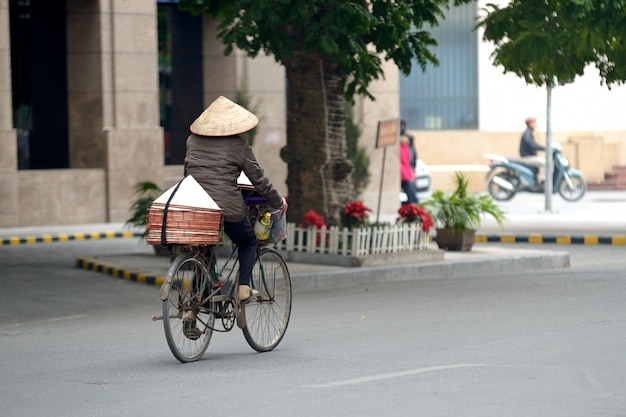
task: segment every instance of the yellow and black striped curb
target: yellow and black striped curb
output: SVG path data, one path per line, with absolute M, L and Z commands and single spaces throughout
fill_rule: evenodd
M 626 235 L 606 236 L 593 235 L 571 236 L 566 235 L 560 236 L 546 236 L 538 234 L 528 235 L 477 235 L 475 237 L 475 243 L 518 243 L 541 244 L 559 244 L 568 245 L 573 244 L 596 245 L 626 245 Z M 32 235 L 24 236 L 15 236 L 2 238 L 2 246 L 29 244 L 80 241 L 123 238 L 143 238 L 143 232 L 137 231 L 107 231 L 103 232 L 95 232 L 64 234 L 45 234 L 36 236 Z M 430 240 L 436 240 L 435 236 Z
M 475 243 L 482 243 L 490 242 L 499 243 L 518 243 L 541 244 L 557 244 L 570 245 L 574 244 L 595 245 L 626 245 L 626 236 L 600 236 L 594 235 L 572 236 L 546 236 L 538 235 L 520 235 L 516 236 L 510 235 L 475 235 Z
M 152 285 L 161 286 L 165 280 L 165 276 L 153 275 L 140 271 L 123 269 L 125 268 L 111 263 L 104 262 L 92 257 L 78 257 L 75 262 L 76 267 L 92 271 L 106 274 L 114 277 L 145 284 Z
M 133 231 L 105 231 L 103 232 L 95 232 L 64 234 L 65 233 L 57 234 L 27 235 L 28 236 L 14 236 L 2 238 L 2 246 L 13 245 L 44 243 L 66 242 L 75 241 L 98 240 L 105 239 L 130 238 L 139 238 L 143 237 L 143 232 Z

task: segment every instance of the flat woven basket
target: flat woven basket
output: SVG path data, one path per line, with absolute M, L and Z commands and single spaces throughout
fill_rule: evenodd
M 192 245 L 203 244 L 219 244 L 222 224 L 222 211 L 210 209 L 194 207 L 182 206 L 170 204 L 167 209 L 167 218 L 165 224 L 165 230 L 163 230 L 165 208 L 165 204 L 153 203 L 148 212 L 147 237 L 146 235 L 147 243 L 152 244 L 188 244 Z

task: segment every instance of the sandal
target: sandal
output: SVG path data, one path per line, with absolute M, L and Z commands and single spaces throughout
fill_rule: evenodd
M 240 285 L 239 289 L 240 301 L 240 305 L 246 305 L 250 303 L 255 300 L 259 293 L 257 290 L 250 289 L 249 286 L 245 285 Z M 241 296 L 242 291 L 244 291 L 244 295 L 245 293 L 246 287 L 247 289 L 247 297 L 243 298 Z

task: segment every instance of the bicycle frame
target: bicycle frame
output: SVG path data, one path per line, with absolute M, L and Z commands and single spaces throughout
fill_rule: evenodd
M 238 247 L 233 244 L 230 254 L 222 265 L 218 265 L 218 245 L 174 245 L 177 256 L 173 259 L 165 281 L 161 286 L 159 294 L 163 312 L 161 316 L 154 316 L 152 320 L 163 320 L 166 340 L 174 356 L 183 363 L 199 360 L 209 346 L 213 332 L 227 332 L 232 330 L 237 323 L 250 347 L 259 352 L 266 352 L 274 349 L 281 341 L 287 328 L 291 311 L 292 298 L 291 281 L 287 265 L 281 253 L 276 248 L 264 246 L 269 240 L 258 243 L 250 280 L 251 298 L 242 302 L 239 298 L 239 273 L 232 274 L 238 268 L 239 260 Z M 258 210 L 258 202 L 249 195 L 249 205 Z M 256 216 L 249 206 L 249 217 Z M 221 322 L 221 328 L 217 328 L 216 321 Z
M 203 255 L 208 262 L 207 268 L 210 270 L 220 283 L 224 276 L 224 272 L 228 269 L 229 271 L 225 281 L 229 280 L 238 263 L 237 251 L 237 247 L 233 246 L 230 254 L 222 268 L 219 268 L 217 264 L 217 245 L 211 245 L 201 248 L 195 247 L 191 247 L 190 251 L 196 252 L 196 256 Z M 162 284 L 159 297 L 163 301 L 168 300 L 173 276 L 172 274 L 174 266 L 172 263 L 168 272 L 166 281 Z M 229 292 L 231 295 L 234 291 L 234 286 L 231 285 Z M 184 246 L 181 250 L 188 250 Z M 206 288 L 202 288 L 203 291 Z
M 216 302 L 233 302 L 234 307 L 239 307 L 234 303 L 238 282 L 232 276 L 238 265 L 238 248 L 234 243 L 232 249 L 224 264 L 220 267 L 217 261 L 217 245 L 211 245 L 204 247 L 184 247 L 180 250 L 188 250 L 191 252 L 195 252 L 195 256 L 203 256 L 208 263 L 206 266 L 209 273 L 214 277 L 217 282 L 217 287 L 207 292 L 207 284 L 213 280 L 209 279 L 203 279 L 202 288 L 199 289 L 201 294 L 207 294 L 206 298 L 199 301 L 203 302 L 207 301 Z M 169 297 L 173 276 L 172 271 L 168 271 L 168 277 L 161 287 L 160 294 L 161 301 L 166 301 Z M 264 266 L 260 263 L 260 273 L 258 286 L 266 286 Z M 263 301 L 273 301 L 272 297 Z M 211 311 L 212 313 L 219 314 L 219 311 Z M 260 247 L 257 251 L 257 256 L 259 256 Z M 254 281 L 254 276 L 250 278 Z M 222 291 L 226 287 L 226 292 Z M 173 264 L 170 268 L 174 268 Z M 211 329 L 214 330 L 221 331 L 216 329 Z
M 160 295 L 163 305 L 163 315 L 154 316 L 152 320 L 163 320 L 166 339 L 174 356 L 183 363 L 198 360 L 207 349 L 213 332 L 230 332 L 237 324 L 251 348 L 259 352 L 265 352 L 274 349 L 281 341 L 287 328 L 291 311 L 291 282 L 287 266 L 282 256 L 275 248 L 259 246 L 250 285 L 255 292 L 255 298 L 245 303 L 240 302 L 238 296 L 238 273 L 233 274 L 239 262 L 237 249 L 235 245 L 223 264 L 217 260 L 217 246 L 185 246 L 172 263 L 166 281 L 161 288 Z
M 225 299 L 215 298 L 217 291 L 214 291 L 210 296 L 214 296 L 213 301 L 231 301 L 235 299 L 235 292 L 238 286 L 238 281 L 236 282 L 232 276 L 239 262 L 238 257 L 238 250 L 237 246 L 233 244 L 233 247 L 229 255 L 224 264 L 220 267 L 218 266 L 217 259 L 216 246 L 212 246 L 210 250 L 209 263 L 215 277 L 218 282 L 219 290 L 221 290 L 228 285 L 227 293 L 223 295 Z M 260 286 L 266 286 L 265 277 L 265 273 L 263 264 L 259 264 L 260 274 L 257 285 Z M 254 285 L 254 275 L 251 278 L 251 284 Z M 257 257 L 259 256 L 260 248 L 257 251 Z M 208 279 L 203 282 L 208 282 Z M 271 299 L 265 301 L 272 301 Z

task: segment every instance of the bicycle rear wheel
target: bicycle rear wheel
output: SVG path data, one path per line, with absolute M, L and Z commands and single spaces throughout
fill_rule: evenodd
M 292 293 L 290 277 L 285 260 L 276 249 L 267 247 L 259 250 L 258 257 L 253 270 L 253 275 L 250 283 L 251 287 L 260 292 L 256 300 L 242 307 L 240 314 L 244 317 L 246 326 L 242 328 L 245 339 L 252 348 L 259 352 L 265 352 L 274 349 L 281 341 L 286 331 L 289 322 L 292 300 Z
M 206 351 L 211 339 L 215 319 L 214 308 L 202 308 L 203 303 L 207 303 L 207 293 L 211 288 L 211 283 L 209 279 L 213 273 L 209 267 L 209 263 L 205 257 L 196 253 L 185 253 L 177 256 L 170 268 L 171 289 L 168 298 L 163 301 L 163 320 L 166 339 L 169 347 L 174 356 L 182 362 L 189 362 L 198 360 Z

